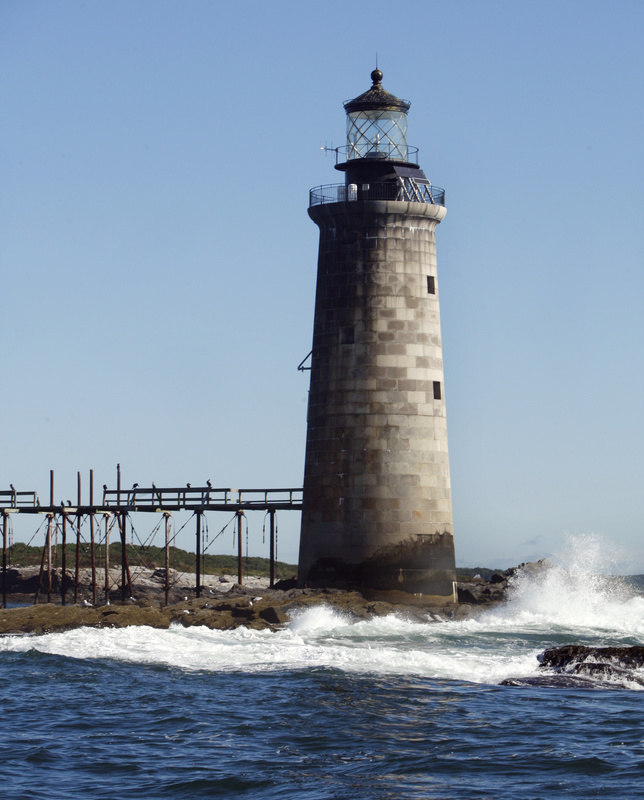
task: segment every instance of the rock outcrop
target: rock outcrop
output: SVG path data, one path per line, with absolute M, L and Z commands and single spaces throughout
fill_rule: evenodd
M 537 657 L 542 675 L 504 680 L 502 685 L 525 686 L 546 686 L 564 688 L 576 687 L 583 688 L 623 688 L 644 687 L 644 646 L 618 647 L 591 647 L 577 644 L 547 649 Z
M 532 576 L 536 576 L 547 572 L 552 566 L 551 562 L 546 559 L 542 559 L 536 562 L 523 563 L 502 572 L 494 573 L 488 582 L 479 576 L 468 579 L 458 581 L 458 597 L 459 603 L 465 603 L 476 606 L 488 606 L 498 604 L 506 599 L 507 592 L 513 581 L 523 574 Z
M 324 605 L 345 616 L 352 622 L 395 613 L 413 621 L 428 622 L 456 618 L 464 612 L 457 606 L 434 608 L 366 600 L 359 593 L 340 590 L 310 589 L 295 589 L 285 590 L 241 586 L 234 584 L 226 591 L 206 588 L 201 598 L 186 598 L 171 605 L 163 605 L 157 600 L 128 600 L 95 607 L 85 604 L 60 606 L 49 603 L 0 610 L 0 634 L 17 633 L 32 633 L 39 634 L 70 629 L 83 626 L 104 628 L 123 627 L 130 625 L 146 625 L 157 628 L 167 628 L 173 623 L 185 626 L 201 625 L 214 629 L 231 629 L 241 626 L 257 629 L 276 629 L 288 622 L 299 612 L 315 606 Z
M 466 618 L 502 601 L 513 578 L 520 572 L 533 572 L 549 568 L 549 563 L 545 561 L 527 564 L 493 575 L 490 581 L 474 578 L 458 584 L 459 605 L 432 607 L 401 599 L 394 602 L 368 600 L 357 592 L 323 589 L 298 589 L 288 580 L 278 582 L 273 589 L 268 589 L 268 579 L 248 576 L 240 587 L 232 576 L 202 575 L 201 598 L 195 598 L 195 574 L 170 573 L 171 591 L 165 605 L 165 570 L 132 568 L 134 599 L 122 600 L 118 586 L 121 578 L 120 569 L 110 570 L 110 583 L 114 588 L 106 599 L 104 591 L 99 592 L 97 606 L 91 605 L 91 572 L 82 569 L 76 594 L 73 573 L 68 571 L 66 577 L 66 606 L 60 606 L 62 578 L 60 570 L 52 573 L 51 602 L 46 602 L 49 593 L 41 587 L 39 604 L 33 605 L 39 577 L 39 568 L 13 568 L 8 571 L 8 589 L 10 602 L 30 604 L 23 608 L 0 609 L 0 634 L 53 632 L 82 626 L 99 627 L 122 627 L 130 625 L 147 625 L 163 629 L 174 623 L 186 626 L 201 625 L 215 629 L 230 629 L 242 626 L 258 629 L 275 629 L 285 624 L 299 611 L 315 605 L 326 605 L 353 621 L 396 613 L 412 621 L 429 622 Z M 100 583 L 104 585 L 104 574 L 100 574 Z M 78 604 L 73 603 L 77 593 Z

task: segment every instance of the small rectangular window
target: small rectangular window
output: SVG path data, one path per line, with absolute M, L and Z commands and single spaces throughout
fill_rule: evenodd
M 435 294 L 436 293 L 435 284 L 435 277 L 433 276 L 427 276 L 427 292 L 431 294 Z
M 355 330 L 354 326 L 340 327 L 340 344 L 355 344 Z
M 435 400 L 440 400 L 441 398 L 441 383 L 438 381 L 434 381 L 433 384 L 433 395 Z

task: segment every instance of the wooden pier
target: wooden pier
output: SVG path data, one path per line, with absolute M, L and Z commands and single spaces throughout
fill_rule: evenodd
M 121 599 L 132 597 L 132 584 L 126 546 L 127 524 L 131 514 L 162 514 L 165 538 L 165 598 L 168 603 L 170 588 L 169 552 L 173 538 L 170 532 L 171 512 L 191 512 L 196 521 L 195 542 L 195 591 L 198 598 L 201 593 L 202 561 L 204 556 L 203 539 L 203 516 L 208 512 L 232 512 L 237 525 L 238 583 L 243 582 L 242 521 L 248 511 L 264 511 L 270 517 L 270 587 L 274 584 L 276 532 L 276 512 L 302 509 L 302 488 L 268 489 L 246 489 L 214 488 L 208 480 L 205 486 L 157 487 L 154 483 L 149 487 L 142 487 L 137 484 L 128 489 L 122 488 L 120 466 L 117 466 L 117 488 L 103 486 L 101 500 L 95 503 L 93 471 L 90 471 L 88 502 L 83 504 L 81 494 L 81 476 L 78 472 L 77 504 L 54 501 L 54 473 L 50 472 L 49 502 L 43 504 L 35 491 L 17 491 L 12 484 L 9 490 L 0 490 L 0 512 L 2 516 L 2 607 L 6 608 L 8 535 L 11 515 L 45 515 L 47 521 L 36 603 L 44 587 L 50 602 L 52 593 L 52 539 L 54 531 L 60 531 L 62 540 L 62 570 L 61 603 L 66 604 L 67 574 L 66 551 L 68 529 L 76 533 L 74 602 L 78 602 L 78 592 L 83 521 L 89 524 L 89 550 L 92 573 L 92 592 L 94 604 L 98 601 L 97 567 L 96 563 L 97 537 L 104 547 L 105 601 L 109 602 L 110 587 L 109 542 L 110 534 L 116 526 L 121 545 Z M 47 575 L 47 587 L 41 585 Z

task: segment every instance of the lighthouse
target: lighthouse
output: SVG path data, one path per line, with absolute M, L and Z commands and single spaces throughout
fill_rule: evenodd
M 431 183 L 417 163 L 417 149 L 407 145 L 407 117 L 410 104 L 383 89 L 381 70 L 371 72 L 372 85 L 364 94 L 346 102 L 346 145 L 336 150 L 336 169 L 344 174 L 344 182 L 311 189 L 308 213 L 320 231 L 310 382 L 298 582 L 299 586 L 356 589 L 367 596 L 445 604 L 455 601 L 455 565 L 435 232 L 446 212 L 444 191 Z

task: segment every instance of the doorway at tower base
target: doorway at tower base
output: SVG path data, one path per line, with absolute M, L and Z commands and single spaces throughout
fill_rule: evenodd
M 299 587 L 344 589 L 359 591 L 365 598 L 410 604 L 431 605 L 445 605 L 457 602 L 453 535 L 449 533 L 418 535 L 412 538 L 381 546 L 371 556 L 358 561 L 351 561 L 346 557 L 320 556 L 309 565 L 300 562 L 298 581 Z

